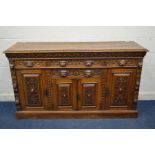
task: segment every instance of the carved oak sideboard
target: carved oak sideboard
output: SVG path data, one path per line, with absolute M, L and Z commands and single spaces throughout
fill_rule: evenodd
M 99 117 L 137 117 L 138 112 L 136 108 L 138 99 L 138 95 L 143 58 L 148 50 L 134 42 L 114 42 L 47 42 L 21 42 L 17 43 L 4 52 L 9 60 L 17 110 L 15 115 L 19 118 L 35 117 L 48 118 L 48 117 L 57 118 L 57 117 L 62 118 L 68 117 L 69 118 L 81 118 L 88 117 L 86 118 Z

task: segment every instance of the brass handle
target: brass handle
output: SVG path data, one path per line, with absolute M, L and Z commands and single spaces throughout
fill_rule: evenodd
M 92 96 L 90 95 L 92 94 L 87 94 L 88 97 Z
M 59 64 L 61 67 L 65 67 L 67 65 L 67 61 L 60 61 Z
M 61 78 L 62 77 L 66 77 L 68 75 L 68 71 L 66 70 L 61 70 L 60 73 Z
M 120 94 L 123 90 L 122 88 L 119 88 L 119 89 Z
M 120 66 L 124 66 L 127 62 L 126 60 L 120 60 L 119 63 Z
M 26 66 L 29 67 L 33 67 L 34 63 L 31 61 L 27 61 Z
M 30 92 L 33 93 L 35 92 L 35 89 L 33 88 L 31 88 Z
M 93 65 L 93 61 L 89 60 L 87 61 L 85 61 L 85 65 L 88 67 L 92 66 Z
M 92 75 L 92 70 L 85 70 L 85 76 L 87 77 L 91 77 Z

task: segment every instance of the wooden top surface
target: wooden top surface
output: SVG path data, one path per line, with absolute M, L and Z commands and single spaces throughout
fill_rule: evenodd
M 115 41 L 113 42 L 19 42 L 14 45 L 5 51 L 5 53 L 25 53 L 44 52 L 57 52 L 55 51 L 64 52 L 64 51 L 69 52 L 76 51 L 80 52 L 84 51 L 91 52 L 93 51 L 102 52 L 141 52 L 148 51 L 145 48 L 135 42 L 131 41 L 128 42 L 124 41 Z

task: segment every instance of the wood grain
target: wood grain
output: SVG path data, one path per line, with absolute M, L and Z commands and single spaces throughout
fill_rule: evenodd
M 75 52 L 84 51 L 93 52 L 91 51 L 104 52 L 128 52 L 126 51 L 135 52 L 140 52 L 147 51 L 147 49 L 146 49 L 140 45 L 132 41 L 127 42 L 123 41 L 117 41 L 113 42 L 19 42 L 14 45 L 5 51 L 5 53 L 12 53 L 10 52 L 19 53 L 23 53 L 28 52 L 32 53 L 43 52 L 48 52 L 57 51 L 62 52 L 66 51 L 70 52 L 74 51 Z
M 137 108 L 138 96 L 143 59 L 147 51 L 146 49 L 134 42 L 86 42 L 46 43 L 45 42 L 39 43 L 33 43 L 18 43 L 5 51 L 5 53 L 9 60 L 12 76 L 13 86 L 15 94 L 17 111 L 16 112 L 17 118 L 26 118 L 30 117 L 39 118 L 93 118 L 116 117 L 137 117 L 138 115 Z

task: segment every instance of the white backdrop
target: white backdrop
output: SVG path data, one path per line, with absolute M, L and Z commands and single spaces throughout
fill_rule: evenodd
M 11 78 L 8 62 L 3 52 L 5 50 L 16 42 L 20 41 L 45 41 L 50 42 L 55 41 L 59 42 L 64 41 L 135 41 L 145 47 L 149 49 L 149 52 L 144 59 L 144 63 L 142 73 L 139 97 L 140 100 L 151 100 L 155 99 L 155 27 L 124 27 L 119 26 L 107 27 L 68 27 L 62 26 L 64 27 L 0 27 L 0 101 L 14 101 L 13 91 L 12 87 Z

